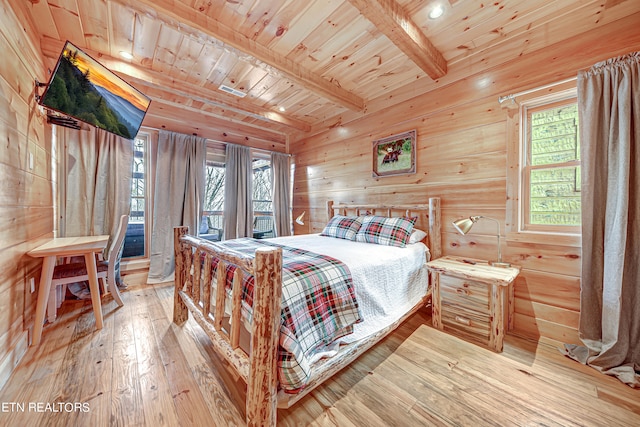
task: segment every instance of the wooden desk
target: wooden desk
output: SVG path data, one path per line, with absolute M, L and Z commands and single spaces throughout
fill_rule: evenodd
M 88 274 L 93 308 L 96 321 L 96 328 L 100 330 L 103 326 L 103 319 L 101 307 L 101 295 L 98 286 L 96 259 L 94 254 L 104 250 L 110 235 L 101 235 L 97 236 L 89 236 L 54 238 L 27 253 L 33 257 L 44 257 L 40 281 L 35 318 L 34 333 L 32 345 L 38 345 L 41 339 L 44 317 L 47 306 L 54 268 L 58 257 L 79 256 L 84 256 Z

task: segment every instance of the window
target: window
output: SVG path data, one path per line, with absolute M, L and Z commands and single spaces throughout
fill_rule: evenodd
M 253 206 L 255 215 L 272 215 L 272 189 L 271 164 L 269 159 L 259 158 L 255 158 L 253 161 Z
M 563 100 L 558 97 L 533 100 L 523 103 L 521 107 L 521 121 L 523 125 L 520 191 L 521 195 L 521 215 L 520 222 L 522 230 L 548 232 L 579 233 L 581 217 L 580 176 L 580 151 L 578 129 L 578 110 L 575 96 L 567 98 L 565 92 Z
M 216 230 L 217 234 L 216 240 L 221 240 L 224 227 L 223 221 L 224 201 L 225 168 L 223 163 L 207 162 L 206 169 L 205 191 L 203 211 L 204 215 L 208 217 L 208 224 L 211 231 Z
M 146 253 L 145 215 L 147 203 L 148 184 L 147 175 L 147 156 L 148 136 L 144 134 L 138 134 L 134 141 L 134 153 L 132 182 L 130 199 L 131 201 L 130 216 L 122 254 L 122 258 L 145 257 Z
M 225 168 L 224 164 L 210 163 L 208 162 L 206 166 L 206 178 L 204 204 L 204 210 L 207 212 L 211 212 L 222 213 L 224 206 L 224 194 L 225 172 Z
M 255 152 L 253 163 L 253 195 L 254 231 L 253 238 L 266 238 L 275 237 L 273 212 L 272 203 L 272 188 L 271 165 L 270 158 Z
M 209 142 L 207 150 L 207 161 L 203 213 L 207 218 L 209 228 L 208 233 L 212 235 L 211 240 L 221 240 L 224 228 L 224 213 L 225 160 L 225 145 L 217 142 Z M 261 237 L 273 237 L 272 196 L 272 189 L 271 166 L 269 154 L 255 150 L 253 156 L 253 193 L 252 193 L 254 217 L 261 219 L 255 221 L 254 225 L 260 232 L 253 235 Z

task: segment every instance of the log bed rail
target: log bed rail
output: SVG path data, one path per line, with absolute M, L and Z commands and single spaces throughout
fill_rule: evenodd
M 246 402 L 246 418 L 248 426 L 276 426 L 277 407 L 289 407 L 306 395 L 325 380 L 343 368 L 369 348 L 373 346 L 408 317 L 427 303 L 431 295 L 430 291 L 413 309 L 397 322 L 366 340 L 341 347 L 340 356 L 327 359 L 320 368 L 315 369 L 309 384 L 299 393 L 293 395 L 278 392 L 277 373 L 277 357 L 280 327 L 282 288 L 282 249 L 277 247 L 258 248 L 253 256 L 238 252 L 217 243 L 204 240 L 188 235 L 188 227 L 175 227 L 174 232 L 175 267 L 174 323 L 181 324 L 187 320 L 190 312 L 195 320 L 209 337 L 217 353 L 228 362 L 247 385 Z M 329 218 L 335 214 L 355 211 L 357 215 L 373 212 L 380 215 L 399 211 L 408 216 L 412 213 L 428 211 L 428 243 L 432 259 L 439 257 L 441 249 L 440 214 L 440 198 L 429 198 L 429 204 L 381 206 L 371 205 L 328 204 Z M 242 281 L 246 274 L 254 275 L 253 315 L 248 352 L 240 346 Z M 211 306 L 212 292 L 211 267 L 213 258 L 218 258 L 217 283 L 224 284 L 228 266 L 235 265 L 231 294 L 231 313 L 225 313 L 227 295 L 224 286 L 216 286 L 213 311 Z

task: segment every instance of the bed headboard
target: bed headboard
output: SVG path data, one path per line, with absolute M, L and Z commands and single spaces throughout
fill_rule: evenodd
M 429 204 L 395 205 L 359 204 L 351 203 L 336 203 L 330 200 L 327 204 L 327 211 L 329 220 L 336 214 L 345 215 L 377 215 L 390 217 L 395 216 L 405 216 L 410 217 L 415 216 L 418 218 L 414 226 L 427 232 L 428 245 L 431 253 L 431 259 L 435 259 L 440 257 L 442 253 L 441 240 L 441 226 L 440 197 L 429 198 Z

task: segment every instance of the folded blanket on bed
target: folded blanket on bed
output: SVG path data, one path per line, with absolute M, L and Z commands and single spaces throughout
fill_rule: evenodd
M 245 238 L 220 242 L 225 246 L 237 251 L 253 254 L 257 248 L 267 246 L 277 246 L 283 249 L 283 286 L 281 328 L 278 364 L 280 387 L 289 393 L 304 388 L 311 374 L 311 362 L 316 354 L 322 351 L 334 340 L 352 332 L 353 324 L 360 322 L 361 318 L 353 287 L 351 275 L 347 266 L 337 259 L 305 250 L 276 244 L 268 241 Z M 251 275 L 243 280 L 242 305 L 243 316 L 251 323 L 254 280 Z M 234 267 L 230 267 L 227 272 L 226 289 L 230 296 Z M 215 258 L 211 265 L 214 271 L 218 265 Z

